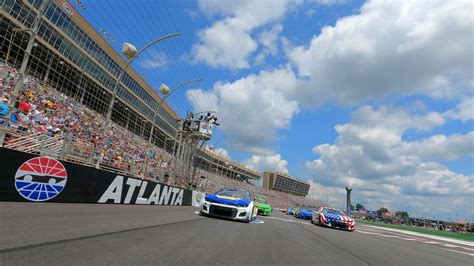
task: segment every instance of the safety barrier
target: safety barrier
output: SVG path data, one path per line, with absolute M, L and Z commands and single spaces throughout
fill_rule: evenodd
M 168 185 L 158 182 L 136 178 L 118 173 L 77 164 L 47 156 L 33 154 L 0 147 L 0 201 L 20 202 L 18 201 L 74 203 L 95 203 L 128 204 L 173 205 L 191 206 L 193 202 L 193 191 L 186 189 Z

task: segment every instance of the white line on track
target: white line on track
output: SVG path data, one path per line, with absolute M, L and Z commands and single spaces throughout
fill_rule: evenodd
M 440 244 L 440 242 L 434 241 L 433 241 L 427 240 L 429 241 L 422 241 L 423 243 L 430 244 Z
M 389 231 L 393 233 L 406 235 L 408 235 L 412 237 L 418 237 L 429 238 L 433 240 L 441 241 L 446 242 L 450 242 L 454 244 L 456 244 L 474 247 L 474 242 L 454 239 L 443 237 L 436 236 L 425 234 L 414 232 L 403 230 L 389 228 L 385 228 L 376 226 L 366 225 L 364 225 L 359 227 L 359 228 L 363 227 L 365 231 L 366 230 Z
M 312 224 L 308 222 L 298 221 L 287 219 L 285 219 L 277 217 L 262 217 L 266 219 L 271 219 L 284 221 L 288 222 L 297 223 L 309 225 L 310 225 Z
M 370 232 L 357 229 L 356 232 L 363 233 L 363 234 L 376 235 L 389 238 L 396 238 L 411 241 L 415 241 L 422 242 L 422 243 L 435 245 L 447 247 L 465 249 L 465 250 L 474 251 L 474 249 L 459 245 L 458 245 L 443 243 L 436 241 L 428 240 L 417 238 L 404 237 L 401 235 L 389 235 L 381 233 L 375 232 Z M 474 256 L 474 253 L 470 253 L 462 251 L 454 250 L 453 249 L 441 248 L 446 250 L 470 255 L 470 256 Z
M 442 249 L 446 250 L 459 253 L 465 254 L 471 256 L 473 256 L 474 258 L 474 253 L 470 253 L 456 250 L 448 249 L 444 248 Z
M 448 247 L 452 247 L 461 248 L 467 250 L 473 251 L 474 253 L 474 249 L 473 248 L 469 248 L 464 246 L 460 246 L 449 244 L 442 244 L 443 246 Z

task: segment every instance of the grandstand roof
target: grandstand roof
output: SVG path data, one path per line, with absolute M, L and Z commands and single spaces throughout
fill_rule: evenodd
M 309 182 L 308 181 L 299 179 L 289 175 L 288 173 L 277 172 L 265 171 L 265 173 L 269 173 L 278 174 L 278 175 L 286 177 L 293 180 L 307 184 L 309 184 Z
M 73 10 L 72 14 L 69 17 L 90 37 L 95 41 L 97 45 L 101 48 L 118 64 L 123 68 L 127 63 L 113 47 L 104 39 L 100 33 L 96 31 L 84 17 L 77 11 L 73 5 L 70 5 Z M 150 96 L 158 102 L 162 101 L 161 99 L 149 84 L 131 67 L 129 67 L 126 72 L 141 86 L 145 89 Z M 179 118 L 175 111 L 170 108 L 168 104 L 163 103 L 164 109 L 174 117 L 177 119 Z M 59 6 L 64 6 L 62 5 L 69 2 L 65 0 L 52 0 Z
M 244 170 L 256 175 L 260 175 L 260 173 L 256 171 L 243 166 L 238 164 L 237 163 L 226 158 L 218 155 L 207 149 L 203 149 L 204 152 L 212 157 L 223 161 L 226 162 L 235 167 L 237 167 Z

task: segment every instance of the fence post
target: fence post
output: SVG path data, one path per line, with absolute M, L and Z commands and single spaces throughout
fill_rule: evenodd
M 69 133 L 66 129 L 66 132 L 63 133 L 62 142 L 61 150 L 60 151 L 59 155 L 59 159 L 64 160 L 66 157 L 67 151 L 68 146 L 69 148 Z

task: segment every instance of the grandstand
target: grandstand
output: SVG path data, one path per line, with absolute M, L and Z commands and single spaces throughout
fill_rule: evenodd
M 246 181 L 260 179 L 259 173 L 218 155 L 204 148 L 193 147 L 193 152 L 184 160 L 188 162 L 186 171 L 178 173 L 176 167 L 187 162 L 179 161 L 176 148 L 179 116 L 166 103 L 159 105 L 161 100 L 148 83 L 130 67 L 119 84 L 116 100 L 113 104 L 111 122 L 105 132 L 103 127 L 107 110 L 112 98 L 112 87 L 121 69 L 126 63 L 122 58 L 107 42 L 74 8 L 65 10 L 63 5 L 68 1 L 52 0 L 46 10 L 40 24 L 23 80 L 22 89 L 10 117 L 4 117 L 12 96 L 12 91 L 18 81 L 18 71 L 23 60 L 29 37 L 42 0 L 13 1 L 1 1 L 0 33 L 0 98 L 2 110 L 0 117 L 0 124 L 8 124 L 7 135 L 3 147 L 36 154 L 46 155 L 72 162 L 145 179 L 151 179 L 183 187 L 194 187 L 209 192 L 223 186 L 243 187 L 265 197 L 275 206 L 284 208 L 290 206 L 303 204 L 317 206 L 322 203 L 286 193 L 259 189 Z M 100 150 L 104 150 L 103 158 Z
M 263 188 L 268 189 L 285 192 L 301 196 L 305 196 L 308 194 L 310 185 L 306 182 L 295 178 L 283 173 L 269 172 L 264 172 L 263 177 Z
M 112 86 L 120 71 L 126 63 L 122 58 L 79 13 L 69 6 L 72 10 L 65 10 L 63 6 L 67 1 L 53 0 L 47 9 L 39 27 L 35 46 L 32 51 L 27 70 L 34 87 L 40 85 L 58 92 L 61 97 L 58 101 L 75 100 L 73 109 L 79 106 L 97 120 L 92 124 L 80 125 L 92 128 L 90 132 L 85 133 L 80 137 L 88 137 L 93 144 L 96 149 L 105 138 L 100 135 L 101 125 L 111 99 Z M 176 152 L 175 138 L 178 125 L 176 121 L 180 117 L 167 105 L 159 106 L 160 98 L 146 81 L 131 68 L 128 68 L 118 89 L 117 98 L 113 105 L 111 132 L 117 132 L 116 127 L 135 134 L 124 133 L 121 142 L 126 143 L 127 138 L 150 140 L 156 146 L 151 153 L 159 154 L 156 149 L 166 151 L 164 157 L 173 156 Z M 1 59 L 11 66 L 14 73 L 20 66 L 29 36 L 27 32 L 18 29 L 31 29 L 37 13 L 42 1 L 34 0 L 25 1 L 15 0 L 2 3 L 0 27 L 1 34 L 0 43 Z M 127 151 L 122 150 L 109 140 L 109 148 L 104 165 L 116 158 L 121 158 L 123 168 L 133 168 L 128 164 L 136 164 L 137 157 L 141 160 L 146 159 L 144 155 L 129 156 Z M 257 179 L 259 175 L 234 163 L 232 168 L 226 168 L 226 175 Z M 217 167 L 227 165 L 223 160 L 205 152 L 207 160 Z M 155 122 L 151 123 L 154 111 L 158 112 Z M 14 79 L 6 80 L 11 90 Z M 145 150 L 142 143 L 135 150 Z M 118 140 L 118 136 L 112 138 Z

